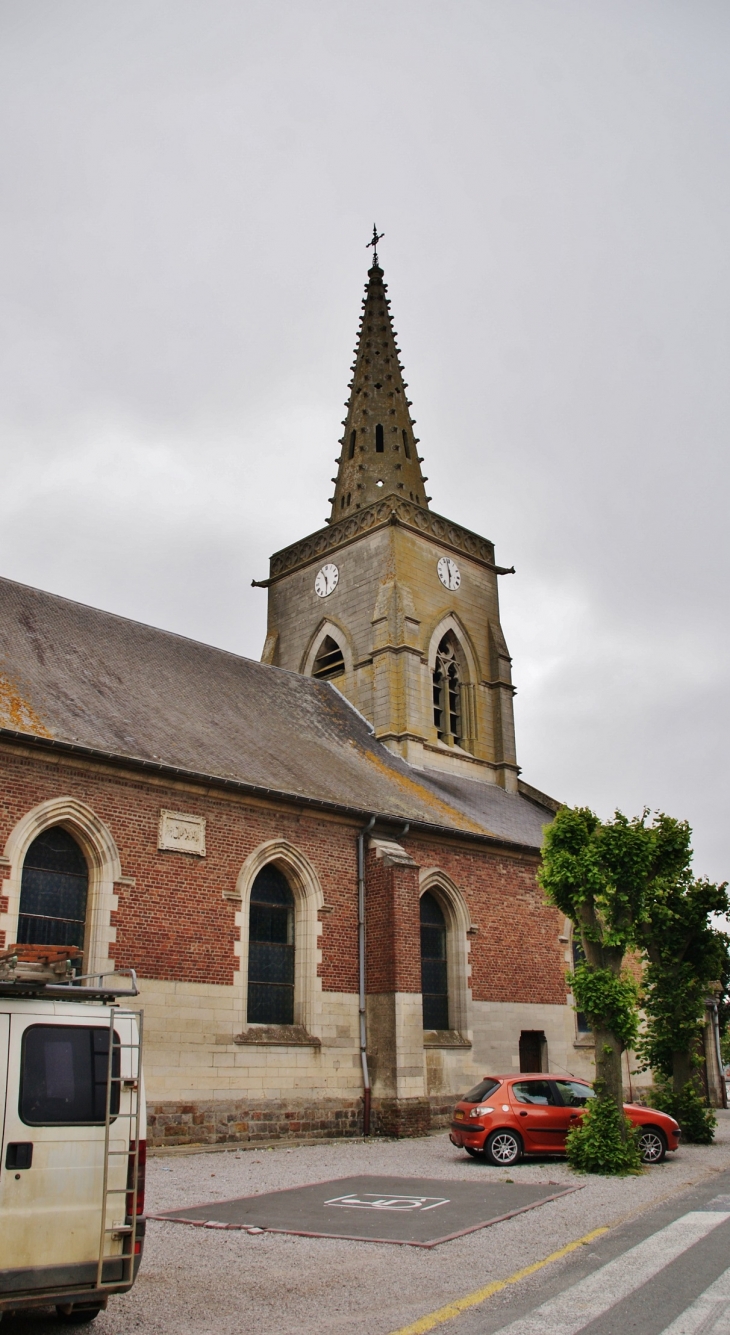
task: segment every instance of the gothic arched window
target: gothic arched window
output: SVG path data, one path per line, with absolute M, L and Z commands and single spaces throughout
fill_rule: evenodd
M 76 946 L 83 950 L 84 943 L 88 886 L 88 868 L 85 857 L 75 840 L 63 827 L 55 826 L 46 830 L 32 842 L 25 857 L 22 875 L 17 941 L 24 944 Z
M 423 1028 L 431 1030 L 448 1030 L 449 1023 L 446 936 L 446 924 L 443 912 L 437 900 L 430 892 L 426 891 L 421 897 L 420 904 L 421 968 L 423 1013 Z
M 332 679 L 345 673 L 345 666 L 343 654 L 341 648 L 331 636 L 326 635 L 317 651 L 312 670 L 313 677 L 326 680 Z
M 267 865 L 256 875 L 251 892 L 249 927 L 248 997 L 247 1017 L 249 1023 L 276 1024 L 292 1024 L 294 1013 L 294 899 L 286 877 L 274 865 Z
M 439 739 L 450 745 L 459 744 L 462 736 L 461 717 L 461 677 L 455 637 L 448 632 L 439 643 L 432 680 L 433 690 L 434 724 L 437 730 Z

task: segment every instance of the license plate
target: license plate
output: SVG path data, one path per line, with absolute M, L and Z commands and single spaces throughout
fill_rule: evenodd
M 464 1119 L 464 1115 L 463 1111 L 456 1111 L 454 1117 L 455 1115 L 455 1120 L 462 1120 Z

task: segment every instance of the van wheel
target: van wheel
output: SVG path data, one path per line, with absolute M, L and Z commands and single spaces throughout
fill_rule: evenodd
M 641 1161 L 646 1164 L 655 1164 L 663 1161 L 666 1155 L 667 1143 L 663 1133 L 660 1129 L 653 1127 L 642 1127 L 638 1140 L 638 1145 Z
M 68 1324 L 82 1324 L 89 1323 L 95 1319 L 103 1309 L 103 1305 L 87 1306 L 74 1305 L 70 1307 L 67 1305 L 57 1305 L 56 1310 L 59 1320 Z
M 486 1142 L 486 1157 L 491 1164 L 498 1167 L 511 1167 L 520 1161 L 523 1152 L 521 1139 L 516 1133 L 510 1130 L 504 1129 L 493 1131 Z

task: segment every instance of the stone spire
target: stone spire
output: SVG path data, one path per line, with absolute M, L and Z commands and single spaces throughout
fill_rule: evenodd
M 336 461 L 339 466 L 329 523 L 341 519 L 392 493 L 414 502 L 427 509 L 430 498 L 425 493 L 426 479 L 421 472 L 417 438 L 413 433 L 414 421 L 412 417 L 390 313 L 390 303 L 375 249 L 373 267 L 369 270 L 355 356 L 340 456 Z

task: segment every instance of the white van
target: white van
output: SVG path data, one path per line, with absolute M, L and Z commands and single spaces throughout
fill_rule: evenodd
M 142 1013 L 119 1007 L 119 998 L 138 995 L 133 971 L 131 988 L 105 987 L 105 978 L 74 978 L 68 948 L 14 947 L 0 961 L 0 1313 L 54 1305 L 61 1320 L 78 1323 L 92 1320 L 106 1305 L 109 1294 L 128 1291 L 134 1282 L 142 1256 L 146 1128 L 141 1059 Z

